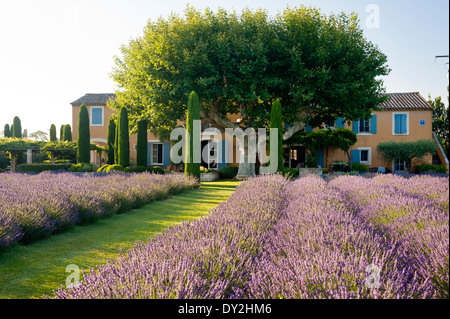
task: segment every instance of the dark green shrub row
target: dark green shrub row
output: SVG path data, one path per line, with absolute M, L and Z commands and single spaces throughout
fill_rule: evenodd
M 238 171 L 238 167 L 232 166 L 227 166 L 223 167 L 218 170 L 220 177 L 220 179 L 234 179 L 236 176 Z
M 40 163 L 36 163 L 34 164 L 21 164 L 17 165 L 17 171 L 24 172 L 41 172 L 46 171 L 63 170 L 67 170 L 73 165 L 69 163 L 63 164 L 52 164 Z
M 111 165 L 107 164 L 102 166 L 96 171 L 98 172 L 102 172 L 121 171 L 131 173 L 148 172 L 158 174 L 164 174 L 169 173 L 171 172 L 167 171 L 160 167 L 155 166 L 153 167 L 138 166 L 134 167 L 122 167 L 121 165 L 115 164 Z
M 360 173 L 365 173 L 369 171 L 369 168 L 366 166 L 362 164 L 358 163 L 353 163 L 352 166 L 352 171 L 356 171 Z
M 447 173 L 447 168 L 443 165 L 442 165 L 422 164 L 420 165 L 418 165 L 415 170 L 415 173 L 420 174 L 421 172 L 428 171 L 434 171 L 440 173 Z

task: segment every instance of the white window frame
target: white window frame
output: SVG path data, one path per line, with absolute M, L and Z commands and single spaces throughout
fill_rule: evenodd
M 402 136 L 403 135 L 409 135 L 409 112 L 393 112 L 392 115 L 392 135 L 398 135 Z M 395 133 L 395 115 L 398 114 L 406 114 L 406 133 Z
M 368 160 L 366 161 L 362 161 L 361 157 L 362 159 L 361 153 L 360 154 L 360 164 L 367 165 L 371 165 L 372 163 L 372 147 L 358 147 L 358 149 L 360 152 L 362 151 L 368 151 Z
M 104 126 L 104 106 L 91 106 L 90 109 L 90 126 Z M 92 111 L 94 108 L 96 109 L 100 108 L 102 111 L 102 115 L 101 120 L 102 120 L 101 124 L 93 124 L 92 121 L 93 117 L 92 115 Z
M 404 170 L 395 170 L 395 166 L 398 161 L 399 163 L 399 159 L 395 160 L 393 160 L 392 165 L 392 169 L 393 173 L 395 171 L 407 171 L 406 162 L 407 161 L 403 161 Z
M 164 143 L 159 141 L 150 141 L 151 149 L 151 155 L 150 153 L 151 159 L 151 165 L 163 165 L 164 161 Z M 156 162 L 153 161 L 154 150 L 152 146 L 160 144 L 162 145 L 162 163 Z

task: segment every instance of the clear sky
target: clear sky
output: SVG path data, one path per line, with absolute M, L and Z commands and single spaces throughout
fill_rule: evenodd
M 429 93 L 433 98 L 441 95 L 447 105 L 448 59 L 439 59 L 434 63 L 435 55 L 449 55 L 449 0 L 368 0 L 266 1 L 244 0 L 220 1 L 193 0 L 189 1 L 173 0 L 146 1 L 142 0 L 88 0 L 0 0 L 0 133 L 6 123 L 11 125 L 16 114 L 21 120 L 23 129 L 28 129 L 28 134 L 40 130 L 48 132 L 50 125 L 55 124 L 59 133 L 60 124 L 72 124 L 70 103 L 86 93 L 105 93 L 114 92 L 116 86 L 109 76 L 114 64 L 113 57 L 120 54 L 120 46 L 141 35 L 147 21 L 156 19 L 160 16 L 166 17 L 170 12 L 182 13 L 188 3 L 199 9 L 208 7 L 215 11 L 218 7 L 239 11 L 245 7 L 267 9 L 270 14 L 274 15 L 288 6 L 311 5 L 321 9 L 324 14 L 355 11 L 358 15 L 366 38 L 378 45 L 388 58 L 388 64 L 392 71 L 384 80 L 386 92 L 418 92 L 427 99 Z

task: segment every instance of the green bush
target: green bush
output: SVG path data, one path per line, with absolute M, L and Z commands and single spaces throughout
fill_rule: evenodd
M 74 164 L 69 167 L 68 170 L 71 172 L 94 172 L 95 170 L 95 164 L 91 163 L 77 163 L 79 164 Z
M 299 169 L 293 168 L 291 168 L 283 167 L 281 171 L 282 175 L 286 177 L 293 178 L 297 178 L 299 175 Z
M 152 173 L 159 174 L 165 174 L 165 170 L 163 168 L 156 166 L 151 167 L 147 168 L 147 172 L 148 171 Z
M 352 166 L 352 171 L 356 171 L 360 173 L 364 173 L 369 171 L 368 167 L 362 164 L 358 163 L 353 163 Z
M 238 167 L 234 166 L 224 166 L 218 170 L 220 178 L 221 179 L 234 179 L 236 176 L 238 171 Z
M 117 164 L 112 164 L 114 165 L 110 165 L 103 171 L 107 172 L 118 171 L 124 171 L 124 169 L 121 165 Z
M 111 165 L 108 164 L 106 164 L 102 166 L 97 169 L 97 172 L 101 172 L 105 171 L 105 169 Z
M 203 173 L 213 172 L 214 170 L 215 169 L 209 168 L 209 169 L 202 166 L 200 166 L 200 172 Z
M 69 163 L 57 164 L 36 163 L 34 164 L 18 164 L 16 170 L 22 172 L 39 172 L 48 171 L 63 170 L 67 170 L 73 165 Z
M 144 166 L 136 166 L 134 167 L 128 167 L 124 168 L 124 172 L 133 173 L 138 173 L 147 171 L 147 168 Z
M 332 170 L 336 172 L 347 172 L 349 171 L 349 167 L 348 163 L 340 161 L 334 161 L 331 166 Z M 353 164 L 352 165 L 353 167 Z
M 427 163 L 416 166 L 415 173 L 419 174 L 425 171 L 434 171 L 440 173 L 447 173 L 447 168 L 443 165 L 438 165 L 426 164 Z

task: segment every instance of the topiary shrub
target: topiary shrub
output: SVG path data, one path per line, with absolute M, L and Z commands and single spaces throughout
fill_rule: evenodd
M 369 171 L 368 167 L 362 164 L 358 163 L 353 163 L 352 166 L 352 171 L 356 171 L 360 173 L 365 173 Z
M 236 176 L 238 171 L 238 167 L 234 166 L 226 166 L 221 168 L 217 171 L 219 172 L 220 179 L 234 179 Z

